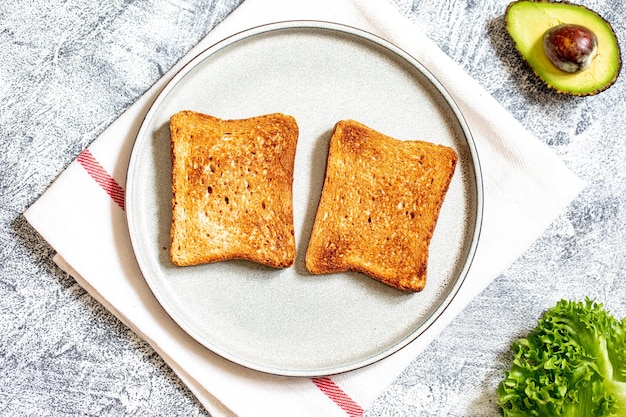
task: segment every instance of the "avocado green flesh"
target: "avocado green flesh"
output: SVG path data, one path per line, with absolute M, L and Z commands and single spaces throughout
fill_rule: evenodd
M 591 95 L 604 90 L 614 83 L 621 68 L 621 62 L 619 46 L 611 26 L 600 16 L 587 8 L 569 3 L 525 0 L 520 0 L 510 4 L 506 13 L 507 30 L 514 41 L 517 49 L 539 77 L 549 86 L 560 92 L 576 95 Z M 543 35 L 549 28 L 565 23 L 578 24 L 586 27 L 596 34 L 598 41 L 598 47 L 597 52 L 589 67 L 577 73 L 568 73 L 558 69 L 546 56 L 543 46 Z

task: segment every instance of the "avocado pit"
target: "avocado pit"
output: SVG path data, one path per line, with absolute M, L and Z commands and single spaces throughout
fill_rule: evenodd
M 581 25 L 573 24 L 563 24 L 553 27 L 546 31 L 543 40 L 543 46 L 547 57 L 556 67 L 565 72 L 574 73 L 581 71 L 588 67 L 592 61 L 596 53 L 598 46 L 598 41 L 596 35 L 589 29 Z

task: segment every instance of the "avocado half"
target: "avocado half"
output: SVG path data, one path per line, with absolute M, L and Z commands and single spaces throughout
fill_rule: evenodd
M 578 96 L 594 95 L 609 88 L 616 80 L 621 69 L 620 49 L 617 38 L 610 24 L 595 12 L 583 6 L 570 3 L 544 0 L 517 0 L 508 5 L 505 15 L 506 28 L 520 54 L 532 68 L 536 75 L 557 92 Z M 597 37 L 597 51 L 589 66 L 580 72 L 569 73 L 559 69 L 549 60 L 544 50 L 543 41 L 544 34 L 551 28 L 563 24 L 574 24 L 583 26 L 591 30 Z

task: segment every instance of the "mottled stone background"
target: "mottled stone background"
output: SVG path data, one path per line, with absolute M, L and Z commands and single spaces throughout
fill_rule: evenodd
M 0 6 L 0 222 L 0 414 L 8 416 L 121 415 L 193 416 L 207 414 L 157 354 L 52 263 L 53 251 L 25 221 L 21 214 L 86 146 L 242 0 L 107 0 L 4 0 Z M 504 28 L 505 0 L 450 0 L 439 2 L 420 0 L 392 0 L 398 7 L 542 141 L 550 145 L 576 174 L 588 182 L 587 188 L 525 254 L 476 299 L 408 369 L 378 399 L 366 416 L 497 416 L 494 390 L 510 360 L 508 348 L 511 341 L 533 327 L 540 313 L 561 298 L 580 299 L 587 295 L 603 303 L 619 317 L 626 316 L 626 164 L 626 134 L 626 74 L 608 90 L 595 97 L 571 98 L 553 93 L 538 82 L 515 52 Z M 626 45 L 626 2 L 587 0 L 579 2 L 597 11 L 612 23 L 622 44 Z

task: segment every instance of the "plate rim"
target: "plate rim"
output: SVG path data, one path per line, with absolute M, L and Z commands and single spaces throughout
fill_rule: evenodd
M 229 361 L 249 369 L 273 375 L 299 377 L 319 377 L 333 375 L 359 369 L 380 361 L 403 349 L 417 339 L 437 321 L 454 300 L 463 285 L 474 260 L 482 230 L 484 210 L 484 187 L 480 159 L 472 133 L 466 120 L 454 98 L 432 72 L 417 59 L 403 49 L 378 35 L 351 25 L 321 20 L 285 20 L 255 26 L 239 31 L 212 44 L 199 52 L 180 68 L 165 84 L 150 105 L 141 121 L 140 127 L 134 137 L 127 168 L 125 197 L 126 205 L 126 220 L 131 242 L 132 253 L 137 262 L 144 281 L 160 306 L 173 321 L 179 327 L 195 341 L 208 350 Z M 473 227 L 470 245 L 462 267 L 451 288 L 443 300 L 421 324 L 404 336 L 402 340 L 388 348 L 360 360 L 318 369 L 294 369 L 287 367 L 268 366 L 231 354 L 211 344 L 212 347 L 195 337 L 162 300 L 158 290 L 154 288 L 147 275 L 147 267 L 137 252 L 137 234 L 134 223 L 131 219 L 134 208 L 131 196 L 135 190 L 132 179 L 135 171 L 132 166 L 137 165 L 139 140 L 144 135 L 160 105 L 183 78 L 200 63 L 214 54 L 237 43 L 255 36 L 283 30 L 297 30 L 299 29 L 311 29 L 343 33 L 369 41 L 396 55 L 416 69 L 427 79 L 442 97 L 457 121 L 465 139 L 473 168 L 470 172 L 476 189 L 475 194 L 471 196 L 476 207 Z

